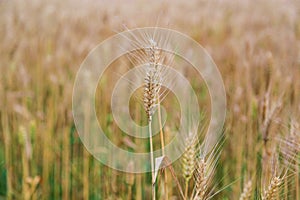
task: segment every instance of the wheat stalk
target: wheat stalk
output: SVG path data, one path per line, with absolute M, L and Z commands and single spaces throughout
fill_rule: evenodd
M 153 35 L 146 33 L 141 33 L 137 34 L 132 34 L 128 37 L 124 35 L 125 38 L 131 41 L 130 45 L 131 45 L 138 50 L 133 52 L 129 52 L 128 57 L 130 61 L 133 65 L 141 65 L 145 67 L 144 75 L 144 79 L 142 100 L 144 109 L 147 116 L 148 122 L 150 150 L 151 167 L 152 175 L 152 193 L 155 197 L 155 191 L 154 186 L 155 182 L 154 173 L 154 161 L 155 159 L 153 154 L 152 121 L 153 115 L 157 108 L 158 112 L 158 117 L 160 132 L 160 138 L 162 150 L 162 156 L 165 156 L 164 147 L 164 135 L 163 135 L 161 119 L 160 104 L 166 91 L 161 91 L 163 81 L 167 80 L 165 75 L 166 71 L 164 71 L 163 64 L 169 64 L 165 62 L 171 62 L 172 59 L 168 60 L 167 55 L 159 48 L 159 44 L 163 46 L 167 44 L 161 41 L 168 41 L 167 38 L 162 38 L 154 33 Z M 165 200 L 168 194 L 166 180 L 167 182 L 167 174 L 165 174 Z
M 143 96 L 144 108 L 146 112 L 148 119 L 149 134 L 150 148 L 151 169 L 152 173 L 152 198 L 155 199 L 155 187 L 154 182 L 155 184 L 154 175 L 154 158 L 153 151 L 152 128 L 151 129 L 152 122 L 152 117 L 153 115 L 158 102 L 159 94 L 161 87 L 161 73 L 159 60 L 160 58 L 160 51 L 158 50 L 156 42 L 153 41 L 155 40 L 150 40 L 150 46 L 147 50 L 146 48 L 147 55 L 149 59 L 148 68 L 147 67 L 146 75 L 144 81 L 144 90 Z

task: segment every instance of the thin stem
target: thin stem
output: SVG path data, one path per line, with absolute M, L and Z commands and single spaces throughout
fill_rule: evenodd
M 165 156 L 165 151 L 164 149 L 165 145 L 164 140 L 164 136 L 162 128 L 161 112 L 160 105 L 160 100 L 158 96 L 158 117 L 160 132 L 160 136 L 162 152 L 162 156 Z M 164 182 L 165 196 L 165 200 L 168 200 L 168 190 L 167 179 L 168 181 L 167 176 L 167 172 L 168 171 L 164 170 Z
M 6 161 L 5 163 L 7 171 L 7 176 L 6 180 L 7 188 L 7 200 L 11 200 L 12 198 L 12 189 L 13 191 L 12 184 L 13 172 L 11 154 L 11 135 L 9 134 L 8 115 L 5 108 L 4 113 L 4 114 L 1 121 L 2 121 L 3 132 L 4 136 L 4 145 L 5 157 Z
M 182 188 L 179 182 L 172 166 L 169 160 L 168 159 L 167 157 L 166 159 L 166 163 L 167 167 L 170 171 L 173 178 L 174 179 L 180 194 L 183 199 L 184 200 L 186 200 L 186 198 L 185 198 L 183 193 Z
M 158 122 L 159 120 L 160 135 L 161 145 L 162 151 L 162 155 L 165 156 L 165 152 L 164 147 L 165 147 L 164 143 L 164 139 L 162 127 L 161 116 L 160 101 L 158 97 L 158 120 L 159 118 Z
M 284 189 L 285 191 L 284 190 L 285 196 L 285 200 L 288 200 L 288 178 L 286 175 L 284 183 Z
M 155 181 L 154 166 L 154 162 L 153 147 L 152 133 L 152 129 L 151 124 L 152 126 L 152 120 L 150 115 L 148 127 L 149 127 L 149 132 L 150 148 L 150 152 L 151 166 L 152 182 L 152 200 L 155 200 L 155 183 L 154 179 Z
M 128 194 L 127 198 L 128 200 L 132 199 L 132 186 L 130 185 L 128 185 Z
M 186 180 L 185 183 L 185 196 L 184 194 L 185 198 L 186 200 L 188 196 L 188 182 L 190 181 Z
M 300 198 L 300 194 L 299 189 L 300 188 L 299 185 L 299 170 L 300 166 L 296 166 L 296 174 L 295 178 L 296 188 L 296 199 L 299 199 Z

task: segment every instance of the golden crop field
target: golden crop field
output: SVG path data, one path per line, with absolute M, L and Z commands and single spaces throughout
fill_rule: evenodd
M 261 199 L 266 200 L 300 200 L 300 0 L 218 0 L 162 1 L 130 0 L 126 1 L 90 0 L 43 1 L 35 0 L 0 0 L 0 199 L 47 199 L 142 200 L 146 199 L 239 200 Z M 149 35 L 141 30 L 141 35 L 128 34 L 124 40 L 128 45 L 141 48 L 112 61 L 99 80 L 93 72 L 86 73 L 87 82 L 77 82 L 79 68 L 92 50 L 107 39 L 121 32 L 144 27 L 161 27 L 160 34 Z M 214 62 L 225 85 L 217 85 L 222 89 L 211 90 L 206 75 L 200 76 L 195 68 L 191 67 L 193 63 L 169 52 L 162 52 L 159 48 L 168 47 L 168 42 L 174 42 L 175 50 L 212 67 Z M 98 123 L 111 143 L 131 155 L 146 155 L 147 161 L 122 157 L 118 154 L 106 156 L 110 149 L 102 145 L 95 129 L 88 129 Z M 225 124 L 217 131 L 208 131 L 216 118 L 222 118 L 223 110 L 213 110 L 214 100 L 226 102 Z M 128 96 L 128 103 L 115 112 L 121 116 L 125 106 L 129 110 L 129 116 L 120 118 L 130 131 L 123 131 L 112 112 L 114 103 L 126 102 Z M 120 44 L 118 48 L 103 48 L 98 57 L 86 61 L 87 66 L 96 60 L 103 61 L 118 53 L 124 45 Z M 177 33 L 185 34 L 204 47 L 203 58 L 193 51 L 196 47 L 175 38 Z M 172 157 L 167 145 L 174 142 L 175 136 L 182 145 L 178 147 L 182 153 L 178 158 Z M 97 83 L 94 102 L 95 113 L 85 102 L 91 103 L 89 97 L 81 94 L 88 94 L 93 80 Z M 141 76 L 126 79 L 122 76 L 135 68 L 135 64 L 142 65 L 138 72 Z M 145 130 L 149 137 L 133 137 L 143 134 L 142 129 L 132 129 L 129 119 L 141 126 L 149 128 Z M 191 107 L 192 95 L 186 89 L 190 85 L 198 102 L 196 107 Z M 175 71 L 181 72 L 188 81 L 185 88 L 176 75 Z M 129 97 L 129 88 L 139 83 L 143 83 Z M 173 37 L 162 34 L 170 29 L 177 31 Z M 119 80 L 125 81 L 119 88 L 119 93 L 113 93 Z M 218 74 L 210 74 L 211 81 L 218 80 Z M 221 90 L 224 89 L 224 96 L 213 95 Z M 199 126 L 190 125 L 195 123 L 193 119 L 199 119 Z M 78 99 L 73 96 L 76 91 L 80 91 Z M 179 129 L 183 121 L 187 128 Z M 90 118 L 92 112 L 96 117 L 96 121 Z M 189 110 L 181 113 L 181 106 Z M 76 117 L 82 117 L 82 121 L 75 121 Z M 170 64 L 170 68 L 163 67 L 165 63 Z M 110 100 L 116 94 L 116 102 Z M 95 137 L 85 138 L 95 133 Z M 159 153 L 151 153 L 152 148 Z M 158 129 L 157 135 L 152 135 Z M 156 158 L 162 158 L 161 163 Z

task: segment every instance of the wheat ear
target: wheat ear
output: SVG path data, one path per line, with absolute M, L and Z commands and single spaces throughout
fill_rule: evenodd
M 212 181 L 220 153 L 221 148 L 223 143 L 223 141 L 221 141 L 222 136 L 219 141 L 215 144 L 213 148 L 210 152 L 206 152 L 202 149 L 205 144 L 205 141 L 200 147 L 200 155 L 196 160 L 196 164 L 194 172 L 194 180 L 195 186 L 192 195 L 192 199 L 195 200 L 199 200 L 210 199 L 217 193 L 213 194 L 211 192 L 213 191 L 209 191 L 209 187 L 211 186 Z
M 240 200 L 250 200 L 252 195 L 252 182 L 250 179 L 245 185 L 242 193 L 239 199 Z
M 154 112 L 155 107 L 156 107 L 158 102 L 159 94 L 161 87 L 161 81 L 162 83 L 161 76 L 161 66 L 159 62 L 160 57 L 159 54 L 160 51 L 158 49 L 155 42 L 151 42 L 151 46 L 147 49 L 149 60 L 148 67 L 146 73 L 144 87 L 144 97 L 143 95 L 144 108 L 146 112 L 149 121 L 153 120 L 152 119 L 152 116 Z
M 204 159 L 205 158 L 202 158 L 198 160 L 196 165 L 196 169 L 194 174 L 195 178 L 195 184 L 196 194 L 194 199 L 196 200 L 200 200 L 204 199 L 206 191 L 207 191 L 207 184 L 208 178 L 206 174 L 206 169 L 207 165 Z
M 191 140 L 187 139 L 184 153 L 182 157 L 182 163 L 181 161 L 182 167 L 182 172 L 185 182 L 185 199 L 187 199 L 188 192 L 188 188 L 189 182 L 193 175 L 195 168 L 195 163 L 197 150 L 196 149 L 196 144 L 194 140 Z
M 271 181 L 268 187 L 265 191 L 262 197 L 262 200 L 276 200 L 277 197 L 277 193 L 280 187 L 283 182 L 283 178 L 277 177 L 279 176 L 274 176 L 271 180 Z

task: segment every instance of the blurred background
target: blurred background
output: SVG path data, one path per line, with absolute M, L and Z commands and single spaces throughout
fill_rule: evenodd
M 27 1 L 15 0 L 0 0 L 0 199 L 150 199 L 151 189 L 151 178 L 149 174 L 125 174 L 108 168 L 97 161 L 86 151 L 77 134 L 72 117 L 72 91 L 76 73 L 87 54 L 98 44 L 114 34 L 124 30 L 124 25 L 130 29 L 138 27 L 157 26 L 174 29 L 190 36 L 202 45 L 208 51 L 219 68 L 224 81 L 227 97 L 227 116 L 224 131 L 228 138 L 225 142 L 216 173 L 216 190 L 223 189 L 212 199 L 238 199 L 246 179 L 253 177 L 257 173 L 260 157 L 258 153 L 263 143 L 260 126 L 263 126 L 264 114 L 261 108 L 266 97 L 270 103 L 280 100 L 282 103 L 280 109 L 272 118 L 270 125 L 270 139 L 290 132 L 291 119 L 299 124 L 300 103 L 300 2 L 296 0 L 268 0 L 262 1 L 254 0 L 232 1 L 228 0 L 152 1 L 107 1 L 85 0 L 47 1 L 31 0 Z M 299 192 L 299 175 L 287 187 L 288 195 L 285 199 L 297 199 Z M 169 199 L 180 199 L 175 183 L 169 183 Z M 110 115 L 100 123 L 106 123 L 111 135 L 115 129 Z M 98 103 L 98 110 L 107 108 L 108 104 Z M 117 137 L 115 142 L 122 145 L 125 138 Z M 171 125 L 164 131 L 171 131 L 176 128 Z M 104 98 L 100 90 L 99 101 Z

